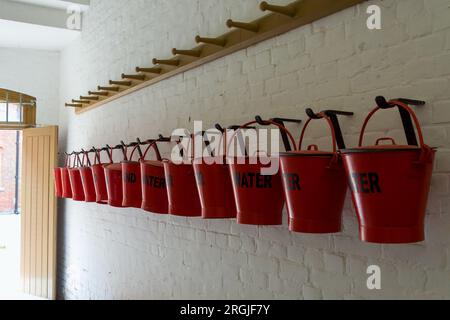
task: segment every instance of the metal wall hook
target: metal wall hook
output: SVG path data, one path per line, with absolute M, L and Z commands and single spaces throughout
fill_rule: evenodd
M 253 22 L 251 23 L 240 22 L 234 21 L 232 19 L 228 19 L 230 20 L 227 20 L 226 24 L 228 28 L 237 28 L 246 30 L 252 32 L 257 33 L 259 30 L 259 26 L 258 24 Z
M 98 90 L 108 91 L 117 92 L 121 89 L 117 86 L 98 86 Z
M 154 65 L 158 65 L 157 64 L 161 65 L 178 66 L 179 66 L 180 62 L 180 60 L 178 59 L 167 60 L 163 60 L 155 58 L 152 61 Z
M 136 67 L 136 72 L 140 72 L 156 74 L 161 74 L 162 70 L 163 69 L 158 67 L 146 68 Z
M 121 78 L 124 79 L 130 79 L 135 80 L 144 81 L 146 80 L 146 76 L 143 74 L 130 75 L 122 73 Z
M 216 38 L 208 38 L 197 35 L 195 38 L 196 43 L 201 43 L 210 44 L 222 47 L 225 47 L 227 42 L 225 38 L 220 37 Z
M 377 105 L 382 109 L 389 109 L 395 107 L 395 105 L 391 103 L 390 104 L 384 96 L 377 96 L 375 100 Z M 391 100 L 394 101 L 399 101 L 406 104 L 410 105 L 419 106 L 425 105 L 426 103 L 425 101 L 417 100 L 406 98 L 399 98 Z
M 405 104 L 416 106 L 422 106 L 426 104 L 425 101 L 403 98 L 394 99 L 389 102 L 382 96 L 378 96 L 375 100 L 378 107 L 382 109 L 388 109 L 398 107 L 404 129 L 408 144 L 410 145 L 419 146 L 417 139 L 413 123 L 410 115 L 408 111 L 401 107 L 395 104 L 395 101 L 401 102 Z
M 262 126 L 267 126 L 271 125 L 270 121 L 274 122 L 284 127 L 285 127 L 284 122 L 299 123 L 303 121 L 298 119 L 280 118 L 272 118 L 268 121 L 264 120 L 259 116 L 256 116 L 255 119 L 258 124 Z M 288 135 L 285 130 L 280 130 L 281 135 L 283 142 L 286 151 L 292 151 L 292 148 Z
M 338 116 L 353 116 L 355 113 L 351 112 L 336 110 L 326 110 L 319 113 L 315 113 L 311 108 L 307 108 L 306 113 L 310 119 L 314 120 L 321 119 L 327 117 L 331 121 L 335 134 L 336 142 L 339 149 L 346 149 L 346 147 L 341 128 L 339 123 Z
M 277 13 L 288 16 L 292 18 L 296 16 L 297 15 L 297 11 L 294 7 L 290 5 L 286 6 L 281 6 L 268 4 L 266 1 L 262 1 L 260 5 L 260 9 L 263 11 L 267 11 L 267 10 L 272 12 Z
M 172 54 L 175 55 L 182 55 L 196 57 L 200 57 L 202 52 L 202 51 L 200 48 L 191 50 L 181 50 L 174 48 L 172 50 Z

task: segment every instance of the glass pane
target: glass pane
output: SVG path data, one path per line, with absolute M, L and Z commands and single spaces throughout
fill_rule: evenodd
M 0 102 L 0 122 L 6 122 L 6 103 L 2 102 Z
M 9 105 L 8 122 L 21 122 L 20 115 L 20 104 L 14 103 L 10 103 Z

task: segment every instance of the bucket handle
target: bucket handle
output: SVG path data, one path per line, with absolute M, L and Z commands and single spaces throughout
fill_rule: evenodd
M 376 146 L 379 146 L 380 144 L 380 142 L 384 141 L 388 141 L 392 142 L 392 145 L 396 145 L 396 143 L 394 139 L 389 137 L 385 137 L 377 139 L 376 144 Z
M 417 140 L 412 123 L 414 123 L 417 133 L 419 141 L 418 145 L 422 151 L 419 159 L 419 163 L 431 162 L 432 156 L 432 149 L 424 143 L 423 133 L 417 117 L 413 110 L 407 104 L 416 105 L 422 105 L 426 102 L 416 100 L 404 99 L 401 98 L 387 102 L 384 97 L 377 97 L 376 101 L 378 105 L 375 109 L 371 111 L 365 120 L 360 134 L 359 147 L 363 146 L 364 135 L 369 121 L 379 109 L 386 109 L 398 107 L 400 111 L 405 132 L 409 145 L 417 145 Z
M 162 161 L 162 158 L 159 149 L 157 145 L 157 140 L 148 140 L 149 144 L 144 153 L 140 158 L 140 161 L 146 160 L 145 159 L 150 149 L 153 148 L 153 151 L 154 149 L 156 155 L 157 161 Z
M 337 151 L 337 147 L 336 136 L 335 131 L 332 123 L 330 119 L 324 113 L 323 115 L 323 119 L 325 119 L 328 124 L 330 128 L 332 137 L 333 153 L 337 154 L 336 153 Z M 302 150 L 303 143 L 306 130 L 308 126 L 312 121 L 313 119 L 311 118 L 307 120 L 301 134 L 299 144 L 298 150 Z
M 266 126 L 269 125 L 273 125 L 279 128 L 281 132 L 282 131 L 285 132 L 288 138 L 294 147 L 295 147 L 295 140 L 289 130 L 279 123 L 272 120 L 262 120 L 259 116 L 259 120 L 257 116 L 257 120 L 253 121 L 247 123 L 242 125 L 238 128 L 236 130 L 232 135 L 229 142 L 227 146 L 227 154 L 234 139 L 237 135 L 237 134 L 241 129 L 245 129 L 250 127 L 249 126 L 257 124 L 261 124 L 261 120 Z
M 65 153 L 66 157 L 65 158 L 65 166 L 66 168 L 70 168 L 71 166 L 71 158 L 72 154 Z
M 91 162 L 89 158 L 89 152 L 84 150 L 83 148 L 82 150 L 83 156 L 83 160 L 82 167 L 91 167 Z
M 363 125 L 360 136 L 359 143 L 359 147 L 363 147 L 364 136 L 368 123 L 377 111 L 384 109 L 392 108 L 397 107 L 401 110 L 407 111 L 409 117 L 412 119 L 417 130 L 419 141 L 419 145 L 422 149 L 425 145 L 421 128 L 420 124 L 415 114 L 411 108 L 406 104 L 398 100 L 393 100 L 388 102 L 389 108 L 388 106 L 384 107 L 377 106 L 374 110 L 372 110 L 366 118 Z M 409 130 L 407 126 L 404 125 L 405 133 L 407 137 L 409 145 L 417 145 L 417 143 L 414 143 Z M 413 130 L 414 140 L 417 141 L 415 135 Z

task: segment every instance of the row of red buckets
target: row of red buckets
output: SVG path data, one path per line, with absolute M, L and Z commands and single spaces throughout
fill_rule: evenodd
M 361 241 L 377 243 L 413 243 L 425 240 L 424 229 L 425 214 L 435 154 L 435 150 L 425 144 L 419 122 L 414 112 L 408 105 L 421 105 L 425 102 L 406 99 L 398 99 L 387 102 L 383 97 L 377 97 L 377 107 L 367 116 L 360 134 L 359 146 L 350 150 L 345 147 L 337 116 L 352 114 L 338 111 L 327 111 L 315 114 L 308 108 L 309 119 L 303 129 L 298 147 L 291 133 L 278 121 L 258 119 L 241 127 L 246 128 L 255 124 L 276 126 L 281 130 L 287 151 L 279 154 L 280 171 L 273 175 L 264 176 L 260 174 L 265 165 L 260 161 L 251 162 L 252 157 L 246 155 L 244 164 L 238 162 L 209 164 L 208 159 L 197 159 L 178 165 L 161 157 L 157 143 L 171 141 L 163 139 L 149 141 L 146 152 L 141 151 L 140 142 L 125 146 L 95 150 L 95 162 L 91 164 L 87 153 L 75 154 L 71 162 L 69 157 L 64 168 L 55 168 L 55 180 L 57 196 L 78 201 L 95 202 L 116 207 L 136 207 L 153 213 L 212 219 L 237 218 L 237 223 L 253 225 L 282 225 L 282 209 L 286 203 L 289 219 L 289 229 L 294 232 L 323 234 L 340 232 L 342 228 L 342 213 L 349 184 L 360 227 Z M 409 145 L 397 145 L 392 138 L 379 138 L 374 146 L 363 146 L 364 133 L 369 120 L 378 110 L 395 108 L 399 110 Z M 304 150 L 302 146 L 307 126 L 317 118 L 328 122 L 334 151 L 320 151 L 318 147 L 313 145 Z M 112 151 L 120 148 L 125 159 L 120 163 L 113 163 Z M 107 152 L 110 163 L 100 163 L 100 152 Z M 145 160 L 148 152 L 153 149 L 156 160 Z

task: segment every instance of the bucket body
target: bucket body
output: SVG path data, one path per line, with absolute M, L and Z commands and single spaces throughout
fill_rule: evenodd
M 287 153 L 280 156 L 282 176 L 283 180 L 283 188 L 289 214 L 289 230 L 295 232 L 320 234 L 340 232 L 342 227 L 342 215 L 347 189 L 347 179 L 342 161 L 338 161 L 331 166 L 330 165 L 332 154 L 326 155 L 320 155 Z
M 82 167 L 84 168 L 80 168 L 80 171 L 83 188 L 84 192 L 85 200 L 87 202 L 96 202 L 96 195 L 94 183 L 93 174 L 91 168 L 92 167 Z
M 55 168 L 54 171 L 54 177 L 55 189 L 55 193 L 56 197 L 60 198 L 63 196 L 62 181 L 62 177 L 61 168 Z
M 68 199 L 72 198 L 72 190 L 69 173 L 69 168 L 65 167 L 66 168 L 61 168 L 61 173 L 62 191 L 63 189 L 62 197 Z
M 85 201 L 85 196 L 82 182 L 81 178 L 80 169 L 78 168 L 72 168 L 74 169 L 69 169 L 69 174 L 72 193 L 72 199 L 75 201 Z
M 96 202 L 100 204 L 107 204 L 108 202 L 108 194 L 106 184 L 104 166 L 101 164 L 96 164 L 91 167 L 91 169 L 93 177 L 94 184 L 96 197 Z
M 141 174 L 140 162 L 125 161 L 121 163 L 122 169 L 122 177 L 123 197 L 123 201 L 122 206 L 125 207 L 141 208 L 142 204 L 142 197 Z
M 430 187 L 435 151 L 431 151 L 429 161 L 419 161 L 423 149 L 417 148 L 416 149 L 367 151 L 359 150 L 344 152 L 343 156 L 346 172 L 351 186 L 353 202 L 357 213 L 360 226 L 360 233 L 362 241 L 377 243 L 414 243 L 424 241 L 424 224 L 427 201 Z
M 197 186 L 202 209 L 202 217 L 205 219 L 217 219 L 236 218 L 237 213 L 229 169 L 223 158 L 219 157 L 215 158 L 196 159 L 194 162 L 194 168 Z
M 141 167 L 142 198 L 141 208 L 146 211 L 159 214 L 168 214 L 168 202 L 166 182 L 163 163 L 159 161 L 141 161 L 140 165 Z
M 123 207 L 123 199 L 122 172 L 122 168 L 121 164 L 112 164 L 104 165 L 104 169 L 108 198 L 108 204 L 113 207 L 119 207 L 119 208 Z
M 165 161 L 163 162 L 165 173 L 169 207 L 169 213 L 176 216 L 193 217 L 200 217 L 202 211 L 195 178 L 193 166 L 192 164 L 183 164 L 177 165 L 169 161 Z
M 242 160 L 231 159 L 229 166 L 232 181 L 233 191 L 235 196 L 237 211 L 237 220 L 239 224 L 258 225 L 282 225 L 282 212 L 284 204 L 284 194 L 283 196 L 281 177 L 279 171 L 273 175 L 261 175 L 261 169 L 269 167 L 253 158 L 245 158 Z M 273 158 L 272 161 L 278 161 L 278 159 Z M 245 164 L 241 164 L 243 160 Z

